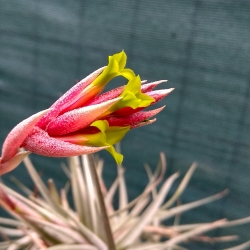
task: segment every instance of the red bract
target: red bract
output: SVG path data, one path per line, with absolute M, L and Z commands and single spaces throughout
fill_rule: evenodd
M 61 97 L 47 110 L 42 111 L 26 119 L 13 128 L 6 138 L 2 150 L 2 155 L 0 159 L 0 175 L 6 173 L 18 166 L 25 156 L 31 152 L 44 156 L 55 157 L 66 157 L 92 153 L 105 149 L 109 151 L 113 156 L 118 164 L 122 163 L 123 156 L 115 151 L 113 145 L 120 141 L 130 129 L 135 128 L 152 123 L 156 119 L 150 120 L 150 118 L 160 112 L 164 107 L 149 111 L 142 111 L 147 107 L 157 102 L 169 94 L 174 89 L 157 90 L 153 90 L 156 86 L 165 81 L 160 81 L 141 85 L 141 81 L 140 77 L 135 75 L 131 69 L 125 68 L 126 60 L 126 55 L 123 51 L 119 53 L 109 57 L 109 61 L 108 66 L 99 69 L 88 76 L 75 85 Z M 101 94 L 107 83 L 116 76 L 122 76 L 128 80 L 128 84 Z M 18 152 L 19 148 L 23 148 L 28 151 Z

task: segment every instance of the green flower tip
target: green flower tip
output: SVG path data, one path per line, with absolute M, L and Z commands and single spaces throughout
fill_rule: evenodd
M 107 113 L 111 113 L 116 111 L 125 107 L 129 107 L 133 109 L 140 108 L 144 108 L 148 107 L 151 103 L 155 101 L 154 98 L 148 95 L 141 92 L 141 80 L 139 75 L 134 77 L 128 82 L 120 96 L 122 99 L 120 100 L 109 109 Z
M 100 146 L 109 146 L 106 150 L 111 154 L 119 165 L 121 164 L 123 159 L 123 155 L 117 152 L 113 146 L 115 144 L 122 140 L 123 138 L 130 129 L 129 125 L 125 127 L 120 127 L 116 126 L 110 127 L 109 126 L 108 122 L 105 120 L 98 120 L 94 122 L 89 126 L 94 126 L 100 130 L 101 131 L 95 134 L 87 135 L 89 140 L 88 139 L 88 143 L 89 145 Z
M 109 61 L 108 65 L 100 75 L 91 83 L 91 87 L 97 86 L 102 89 L 106 86 L 107 83 L 115 77 L 119 76 L 123 76 L 125 78 L 129 80 L 135 77 L 135 73 L 130 69 L 125 67 L 127 59 L 126 53 L 123 51 L 121 52 L 108 57 L 108 61 Z

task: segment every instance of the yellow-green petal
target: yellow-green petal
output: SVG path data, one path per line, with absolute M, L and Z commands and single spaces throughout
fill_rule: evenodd
M 129 81 L 127 85 L 126 85 L 122 94 L 121 95 L 121 96 L 125 96 L 127 93 L 131 93 L 132 92 L 140 102 L 137 107 L 148 107 L 154 100 L 155 99 L 148 95 L 147 94 L 141 93 L 141 80 L 139 75 Z M 131 107 L 129 104 L 129 107 L 135 108 L 131 105 Z M 131 99 L 132 102 L 135 100 Z M 122 103 L 122 100 L 121 101 Z
M 139 75 L 135 77 L 134 77 L 128 82 L 120 96 L 122 99 L 112 106 L 109 110 L 105 112 L 105 115 L 109 114 L 125 107 L 130 107 L 134 109 L 141 107 L 144 108 L 148 107 L 151 103 L 155 101 L 154 98 L 148 95 L 141 92 L 141 80 L 139 76 Z
M 100 130 L 100 132 L 92 134 L 84 134 L 85 139 L 87 139 L 87 145 L 96 146 L 109 146 L 109 148 L 105 149 L 112 155 L 118 164 L 122 164 L 121 163 L 123 159 L 123 156 L 117 152 L 116 151 L 114 147 L 112 146 L 122 140 L 123 138 L 130 129 L 130 127 L 129 126 L 123 127 L 116 126 L 112 127 L 109 127 L 108 121 L 104 120 L 98 120 L 94 122 L 89 126 L 94 126 Z
M 102 137 L 99 136 L 101 140 L 98 142 L 96 143 L 106 143 L 110 145 L 113 145 L 121 141 L 126 134 L 130 129 L 130 127 L 128 126 L 121 127 L 119 126 L 115 126 L 109 127 L 109 125 L 107 121 L 105 120 L 98 120 L 94 122 L 89 126 L 93 126 L 97 128 L 98 128 L 103 135 Z M 103 140 L 104 138 L 105 142 Z
M 116 110 L 120 109 L 124 107 L 130 107 L 134 109 L 135 109 L 140 105 L 141 101 L 141 100 L 136 97 L 136 95 L 132 92 L 126 91 L 128 92 L 125 92 L 121 100 L 119 101 L 110 108 L 110 109 L 114 109 Z
M 125 68 L 127 57 L 124 51 L 121 52 L 108 57 L 109 62 L 108 65 L 100 75 L 86 88 L 92 88 L 97 85 L 100 89 L 103 89 L 110 80 L 117 76 L 122 76 L 129 80 L 136 76 L 135 75 L 135 74 L 131 69 Z
M 139 94 L 141 90 L 140 87 L 141 89 L 141 80 L 139 75 L 137 76 L 136 76 L 129 81 L 125 87 L 123 93 L 120 95 L 122 96 L 127 92 L 131 92 L 135 94 Z
M 126 53 L 122 50 L 121 52 L 117 53 L 112 56 L 119 64 L 120 69 L 124 69 L 126 64 L 127 58 Z
M 84 134 L 83 137 L 84 138 L 83 142 L 87 144 L 85 145 L 94 146 L 103 146 L 105 144 L 106 140 L 106 134 L 101 132 L 97 132 L 99 133 L 88 134 Z
M 140 103 L 138 107 L 148 107 L 151 103 L 155 101 L 154 98 L 148 95 L 143 93 L 139 93 L 137 96 L 138 99 L 140 99 Z
M 123 159 L 123 155 L 117 152 L 113 146 L 111 145 L 107 145 L 110 147 L 106 149 L 113 157 L 118 165 L 120 165 L 122 163 Z
M 105 133 L 105 132 L 109 126 L 108 122 L 105 120 L 97 120 L 93 122 L 90 126 L 93 126 L 97 128 L 103 133 Z
M 111 145 L 113 145 L 121 141 L 129 130 L 131 129 L 129 128 L 131 127 L 127 126 L 122 127 L 116 126 L 112 127 L 108 127 L 110 128 L 106 131 L 106 142 Z
M 121 73 L 120 74 L 120 75 L 129 80 L 133 78 L 134 76 L 135 78 L 135 74 L 134 71 L 128 68 L 124 68 L 126 69 L 123 69 Z

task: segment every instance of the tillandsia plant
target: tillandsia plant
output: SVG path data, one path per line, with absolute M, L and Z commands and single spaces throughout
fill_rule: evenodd
M 0 250 L 40 250 L 44 249 L 53 250 L 111 250 L 107 241 L 113 240 L 114 250 L 171 250 L 175 249 L 184 250 L 183 243 L 193 249 L 193 242 L 209 243 L 228 242 L 237 240 L 237 236 L 233 235 L 217 237 L 209 237 L 205 233 L 215 229 L 235 226 L 250 222 L 250 217 L 229 222 L 224 219 L 209 223 L 199 223 L 182 225 L 179 223 L 181 215 L 185 212 L 221 198 L 226 194 L 226 190 L 212 196 L 185 204 L 180 204 L 178 200 L 185 190 L 192 175 L 196 168 L 196 164 L 192 165 L 171 196 L 170 189 L 177 180 L 179 173 L 175 173 L 164 180 L 163 176 L 166 168 L 165 157 L 161 154 L 159 165 L 154 172 L 146 165 L 149 181 L 142 193 L 132 201 L 128 200 L 127 188 L 124 176 L 124 167 L 117 166 L 117 176 L 110 188 L 106 187 L 102 174 L 103 170 L 103 162 L 87 155 L 80 157 L 70 157 L 69 162 L 69 168 L 65 166 L 64 170 L 70 181 L 59 192 L 52 179 L 48 179 L 48 186 L 43 183 L 28 157 L 24 159 L 25 166 L 35 185 L 35 191 L 30 190 L 16 179 L 12 180 L 28 195 L 25 197 L 1 183 L 0 204 L 14 219 L 0 218 L 0 231 L 4 241 L 0 243 Z M 98 177 L 108 217 L 108 223 L 111 229 L 113 239 L 107 239 L 105 230 L 106 226 L 103 217 L 103 209 L 99 199 L 98 191 L 92 169 L 97 169 Z M 250 241 L 239 245 L 226 250 L 239 250 L 248 249 Z M 70 205 L 67 197 L 69 186 L 72 192 L 74 206 Z M 113 199 L 117 192 L 119 201 L 118 207 L 114 206 Z M 173 225 L 164 222 L 172 217 L 176 218 Z
M 93 153 L 103 149 L 105 149 L 110 152 L 118 164 L 122 163 L 123 156 L 115 151 L 113 145 L 119 142 L 130 129 L 153 123 L 155 119 L 150 120 L 150 118 L 160 112 L 164 107 L 148 111 L 141 111 L 159 101 L 170 93 L 174 89 L 152 90 L 159 84 L 167 81 L 163 80 L 142 85 L 140 77 L 134 73 L 130 68 L 125 68 L 127 56 L 123 50 L 122 52 L 109 56 L 108 65 L 97 70 L 79 82 L 69 90 L 61 97 L 48 109 L 40 112 L 31 116 L 20 123 L 9 133 L 4 142 L 2 149 L 2 155 L 0 159 L 0 176 L 17 167 L 22 160 L 31 152 L 41 155 L 51 157 L 67 157 Z M 128 81 L 126 85 L 113 89 L 113 90 L 102 93 L 105 87 L 111 80 L 118 76 L 122 76 Z M 24 148 L 26 151 L 19 152 L 19 148 Z
M 114 147 L 116 143 L 120 142 L 129 130 L 153 123 L 155 119 L 149 119 L 161 111 L 164 107 L 148 111 L 142 110 L 159 101 L 170 93 L 174 89 L 154 90 L 154 88 L 165 80 L 145 84 L 131 69 L 125 68 L 126 60 L 126 55 L 123 51 L 110 57 L 108 65 L 97 70 L 75 85 L 61 97 L 48 109 L 31 116 L 20 123 L 7 135 L 2 148 L 2 154 L 0 160 L 0 175 L 7 173 L 19 165 L 23 160 L 37 190 L 33 192 L 16 179 L 16 183 L 27 193 L 28 199 L 0 182 L 0 205 L 16 219 L 0 218 L 0 229 L 1 235 L 5 241 L 0 243 L 0 249 L 15 250 L 21 249 L 30 250 L 42 249 L 59 250 L 144 250 L 185 249 L 179 245 L 189 240 L 215 240 L 202 235 L 207 231 L 220 227 L 231 226 L 249 222 L 250 218 L 229 222 L 222 220 L 211 223 L 188 225 L 175 225 L 171 227 L 164 226 L 165 220 L 196 207 L 218 199 L 225 195 L 226 191 L 205 199 L 187 204 L 173 206 L 184 190 L 196 166 L 192 166 L 176 191 L 165 204 L 164 201 L 173 183 L 178 177 L 178 172 L 163 182 L 165 167 L 165 158 L 161 154 L 161 163 L 154 174 L 147 168 L 149 183 L 142 194 L 129 203 L 121 164 L 123 157 Z M 67 187 L 58 192 L 52 179 L 48 181 L 48 187 L 44 184 L 27 156 L 30 152 L 49 157 L 70 157 L 69 166 L 65 170 L 69 177 L 74 204 L 73 208 L 68 201 Z M 96 164 L 93 155 L 87 155 L 103 149 L 109 151 L 117 162 L 117 178 L 111 187 L 107 189 L 102 177 L 102 165 L 100 161 Z M 106 85 L 116 76 L 122 76 L 128 81 L 126 85 L 102 93 Z M 119 209 L 113 207 L 113 198 L 117 188 L 119 188 Z M 216 238 L 217 241 L 234 240 L 235 236 Z M 235 250 L 250 246 L 248 242 Z M 156 189 L 161 182 L 161 188 Z

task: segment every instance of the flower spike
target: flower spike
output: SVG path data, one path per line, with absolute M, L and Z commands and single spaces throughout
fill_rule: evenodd
M 164 107 L 147 111 L 142 111 L 165 97 L 174 89 L 154 90 L 154 88 L 166 80 L 163 80 L 150 83 L 141 80 L 139 75 L 135 75 L 134 71 L 126 67 L 127 56 L 123 50 L 121 52 L 108 57 L 108 65 L 97 70 L 79 82 L 70 89 L 51 106 L 48 110 L 42 111 L 26 119 L 13 128 L 5 140 L 2 150 L 2 155 L 0 158 L 0 175 L 7 173 L 16 167 L 23 159 L 27 155 L 31 152 L 41 155 L 51 157 L 66 157 L 93 153 L 105 149 L 112 155 L 118 164 L 122 164 L 123 156 L 115 151 L 114 144 L 122 140 L 127 133 L 132 129 L 153 123 L 156 119 L 149 119 L 162 111 Z M 102 93 L 107 84 L 114 78 L 120 76 L 127 80 L 127 84 L 109 91 Z M 28 151 L 18 153 L 19 148 L 23 148 Z

